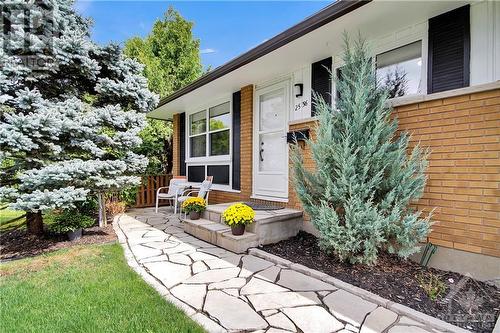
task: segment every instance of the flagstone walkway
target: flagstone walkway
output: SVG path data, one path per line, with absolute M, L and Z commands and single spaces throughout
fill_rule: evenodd
M 266 332 L 270 333 L 289 332 L 340 332 L 344 333 L 355 332 L 367 333 L 378 332 L 401 333 L 415 333 L 438 332 L 438 330 L 387 309 L 328 283 L 304 274 L 285 266 L 268 261 L 253 255 L 238 255 L 210 244 L 184 233 L 181 223 L 167 208 L 162 208 L 159 214 L 155 214 L 153 209 L 134 209 L 115 219 L 114 227 L 123 246 L 129 263 L 142 277 L 167 299 L 181 308 L 210 332 Z

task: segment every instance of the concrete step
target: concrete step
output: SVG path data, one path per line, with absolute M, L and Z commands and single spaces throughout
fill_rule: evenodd
M 246 232 L 240 236 L 236 236 L 232 235 L 230 227 L 223 224 L 211 221 L 203 218 L 197 220 L 183 219 L 183 225 L 184 231 L 198 238 L 236 253 L 245 253 L 249 248 L 258 246 L 258 238 L 256 234 L 251 232 Z
M 284 209 L 270 210 L 256 210 L 254 222 L 246 227 L 246 231 L 256 234 L 258 239 L 259 244 L 263 245 L 275 243 L 287 239 L 296 235 L 302 226 L 303 222 L 303 211 L 289 208 L 282 208 Z M 222 212 L 233 203 L 224 203 L 220 204 L 208 205 L 207 208 L 203 214 L 203 218 L 212 222 L 223 224 Z

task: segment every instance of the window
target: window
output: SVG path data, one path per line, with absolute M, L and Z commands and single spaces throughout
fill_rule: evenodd
M 210 156 L 229 155 L 230 145 L 230 126 L 231 122 L 230 107 L 230 101 L 190 115 L 189 118 L 189 135 L 190 157 L 203 157 Z M 207 118 L 209 121 L 207 127 Z
M 189 116 L 189 120 L 190 124 L 189 128 L 190 130 L 189 136 L 190 144 L 190 157 L 199 157 L 206 156 L 206 111 L 202 111 L 197 113 L 196 113 Z
M 376 56 L 376 73 L 379 83 L 387 88 L 389 92 L 389 98 L 391 98 L 422 93 L 422 41 L 418 41 L 380 54 Z
M 188 135 L 186 142 L 189 150 L 187 161 L 187 173 L 188 181 L 197 183 L 201 182 L 208 176 L 213 176 L 213 184 L 226 187 L 231 185 L 231 155 L 230 151 L 231 143 L 231 131 L 232 125 L 231 102 L 230 101 L 218 104 L 214 103 L 206 108 L 197 112 L 191 114 L 187 117 L 186 124 Z
M 231 103 L 227 102 L 220 105 L 213 107 L 209 109 L 209 115 L 210 119 L 209 123 L 210 137 L 210 156 L 225 155 L 229 155 L 229 138 L 230 136 L 229 129 L 231 121 L 230 112 L 230 104 Z
M 188 165 L 188 182 L 201 182 L 208 176 L 213 176 L 213 184 L 222 185 L 230 185 L 230 165 Z

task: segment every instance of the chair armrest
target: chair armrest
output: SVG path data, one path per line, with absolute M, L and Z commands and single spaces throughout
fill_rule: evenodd
M 157 194 L 161 193 L 160 192 L 160 190 L 164 189 L 168 189 L 169 187 L 170 186 L 165 186 L 163 187 L 159 187 L 157 190 Z

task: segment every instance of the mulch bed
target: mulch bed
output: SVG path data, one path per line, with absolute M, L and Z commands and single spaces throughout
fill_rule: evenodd
M 116 235 L 111 224 L 102 228 L 96 226 L 90 228 L 84 229 L 82 237 L 78 240 L 72 241 L 68 241 L 66 235 L 52 235 L 47 233 L 43 236 L 39 238 L 28 234 L 23 230 L 16 230 L 0 235 L 0 260 L 10 260 L 39 255 L 45 253 L 60 249 L 78 245 L 99 244 L 112 242 L 117 239 Z
M 360 265 L 353 265 L 339 261 L 334 255 L 329 255 L 318 246 L 317 238 L 310 234 L 301 232 L 295 237 L 275 244 L 263 246 L 263 250 L 289 260 L 323 272 L 343 281 L 372 292 L 380 296 L 453 324 L 475 332 L 488 333 L 492 331 L 500 312 L 500 288 L 466 277 L 461 274 L 424 267 L 410 260 L 402 260 L 396 256 L 385 253 L 381 254 L 376 265 L 372 266 Z M 446 287 L 446 291 L 435 300 L 431 300 L 420 285 L 421 276 L 437 275 Z

